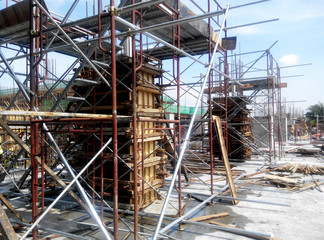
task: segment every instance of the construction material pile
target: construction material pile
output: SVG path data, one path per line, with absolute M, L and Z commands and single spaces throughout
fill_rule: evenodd
M 274 171 L 289 172 L 294 173 L 298 173 L 318 175 L 323 175 L 324 173 L 324 167 L 313 165 L 296 164 L 290 164 L 288 163 L 281 166 L 270 166 L 271 170 Z
M 252 174 L 246 175 L 242 178 L 247 181 L 241 185 L 243 186 L 247 184 L 259 185 L 264 186 L 270 185 L 271 186 L 275 186 L 278 188 L 290 191 L 298 191 L 298 192 L 310 189 L 317 189 L 322 192 L 320 185 L 324 184 L 324 182 L 318 179 L 314 179 L 314 175 L 324 175 L 324 167 L 322 166 L 311 165 L 301 164 L 297 164 L 290 164 L 272 165 L 268 168 Z M 241 186 L 237 186 L 238 189 Z M 311 178 L 308 176 L 311 175 Z

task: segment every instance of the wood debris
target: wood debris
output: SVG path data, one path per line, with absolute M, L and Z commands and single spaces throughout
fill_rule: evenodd
M 299 173 L 317 175 L 323 175 L 324 173 L 324 167 L 320 166 L 313 165 L 295 164 L 290 164 L 288 163 L 281 166 L 275 167 L 277 166 L 270 166 L 271 171 L 279 171 L 284 172 Z
M 289 190 L 294 191 L 302 191 L 310 189 L 313 189 L 318 186 L 324 184 L 323 182 L 319 182 L 315 183 L 313 182 L 309 182 L 311 183 L 306 183 L 299 186 L 297 186 Z
M 264 176 L 264 179 L 269 180 L 274 183 L 276 183 L 288 186 L 294 186 L 298 184 L 299 180 L 299 179 L 288 177 L 284 177 L 276 175 L 272 175 L 268 174 L 269 175 Z
M 223 212 L 221 213 L 208 215 L 194 218 L 189 219 L 189 221 L 200 222 L 198 221 L 203 221 L 215 218 L 219 218 L 228 216 L 231 215 L 227 212 Z

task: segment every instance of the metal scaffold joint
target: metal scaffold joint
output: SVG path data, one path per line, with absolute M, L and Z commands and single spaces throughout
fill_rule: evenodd
M 109 13 L 112 15 L 119 16 L 119 13 L 117 8 L 113 6 L 110 6 L 109 9 Z
M 29 33 L 31 36 L 36 36 L 34 37 L 39 36 L 40 36 L 40 34 L 39 30 L 30 30 Z

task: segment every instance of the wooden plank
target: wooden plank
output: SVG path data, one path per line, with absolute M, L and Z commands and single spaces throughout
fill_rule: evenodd
M 83 117 L 87 118 L 91 117 L 92 118 L 112 118 L 112 115 L 102 114 L 93 114 L 81 113 L 77 113 L 57 112 L 44 112 L 26 111 L 0 111 L 0 115 L 10 115 L 29 116 L 44 116 L 63 117 L 68 117 L 83 118 Z M 128 119 L 128 116 L 124 116 L 127 117 Z
M 227 151 L 225 145 L 220 118 L 217 116 L 213 116 L 214 121 L 216 125 L 217 131 L 218 136 L 221 148 L 222 156 L 224 162 L 224 166 L 225 166 L 227 180 L 229 184 L 229 187 L 232 197 L 237 198 L 236 188 L 235 187 L 232 175 L 231 168 L 229 163 Z M 233 200 L 234 205 L 235 204 L 239 204 L 237 200 Z
M 238 228 L 236 227 L 226 224 L 214 221 L 209 221 L 210 225 L 211 224 L 227 227 L 232 228 Z
M 46 237 L 39 240 L 48 240 L 58 238 L 63 236 L 58 234 L 57 234 L 55 235 L 48 236 Z
M 3 194 L 0 193 L 0 199 L 7 208 L 19 219 L 23 222 L 28 223 L 16 210 L 11 204 L 3 195 Z
M 2 234 L 2 238 L 0 239 L 9 240 L 18 240 L 18 238 L 7 216 L 1 204 L 0 205 L 0 230 Z
M 192 221 L 197 222 L 211 219 L 215 218 L 219 218 L 228 216 L 231 215 L 227 212 L 223 212 L 223 213 L 214 214 L 198 217 L 189 219 L 189 221 Z
M 317 185 L 321 185 L 324 184 L 324 182 L 319 182 L 316 184 L 313 182 L 309 183 L 307 183 L 303 185 L 300 187 L 296 187 L 297 192 L 298 191 L 302 191 L 307 190 L 311 188 L 315 188 Z
M 155 88 L 148 84 L 140 84 L 135 88 L 138 90 L 139 90 L 152 93 L 155 94 L 161 94 L 161 91 L 159 89 Z
M 273 182 L 281 184 L 281 183 L 284 184 L 291 184 L 295 185 L 297 184 L 299 180 L 297 179 L 285 177 L 281 177 L 276 175 L 266 175 L 264 178 Z

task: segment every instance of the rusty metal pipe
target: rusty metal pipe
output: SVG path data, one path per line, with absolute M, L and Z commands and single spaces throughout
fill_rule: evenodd
M 39 217 L 26 232 L 21 238 L 21 240 L 26 239 L 26 238 L 29 234 L 39 223 L 54 206 L 66 193 L 74 184 L 78 182 L 78 179 L 86 170 L 96 159 L 101 153 L 109 144 L 111 141 L 111 139 L 109 139 L 109 140 L 96 154 L 86 165 L 74 178 L 71 182 L 60 194 L 51 204 Z M 110 240 L 111 239 L 109 235 L 108 234 L 106 238 Z
M 112 121 L 113 129 L 113 193 L 114 225 L 114 240 L 118 240 L 118 157 L 117 159 L 118 153 L 117 128 L 117 91 L 116 86 L 117 88 L 116 79 L 116 40 L 115 33 L 116 35 L 115 14 L 115 0 L 110 0 L 110 20 L 111 24 L 110 28 L 111 32 L 111 75 L 112 83 L 111 81 L 112 91 L 112 107 L 113 123 Z
M 107 53 L 110 53 L 102 47 L 101 40 L 101 0 L 98 0 L 98 45 L 100 49 L 101 50 L 105 53 L 109 54 Z
M 137 113 L 136 115 L 137 108 L 137 104 L 136 97 L 137 99 L 136 88 L 137 81 L 136 72 L 136 55 L 135 57 L 136 51 L 135 36 L 133 36 L 132 39 L 132 94 L 133 120 L 132 124 L 133 128 L 133 154 L 134 168 L 133 166 L 134 172 L 134 239 L 137 240 L 138 238 L 138 188 L 137 186 L 138 178 L 137 153 L 138 149 L 137 144 Z M 131 16 L 132 25 L 133 24 L 135 24 L 135 10 L 133 10 Z M 132 4 L 134 4 L 136 0 L 132 0 Z

